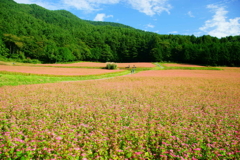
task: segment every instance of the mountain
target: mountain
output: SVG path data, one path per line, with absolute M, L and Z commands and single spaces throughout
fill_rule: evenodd
M 167 61 L 213 65 L 240 65 L 240 36 L 231 36 L 219 39 L 208 35 L 199 37 L 182 35 L 160 35 L 156 33 L 142 31 L 123 24 L 110 22 L 99 22 L 84 20 L 65 10 L 48 10 L 35 4 L 19 4 L 11 0 L 0 0 L 0 58 L 10 58 L 30 62 L 36 59 L 42 62 L 48 63 L 85 60 L 92 61 L 111 61 L 122 62 L 145 61 Z

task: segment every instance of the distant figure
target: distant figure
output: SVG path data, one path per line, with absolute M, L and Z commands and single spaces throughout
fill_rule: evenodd
M 130 66 L 129 64 L 128 67 L 125 68 L 130 68 Z
M 136 68 L 136 66 L 134 64 L 131 71 L 131 73 L 134 73 Z

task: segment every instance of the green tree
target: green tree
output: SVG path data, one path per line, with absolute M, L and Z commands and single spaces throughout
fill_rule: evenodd
M 0 38 L 0 56 L 8 58 L 6 57 L 9 57 L 9 51 L 7 47 L 6 49 L 6 47 L 2 40 Z
M 57 58 L 58 62 L 66 62 L 75 60 L 75 57 L 69 49 L 65 47 L 59 47 L 58 49 L 58 53 Z
M 109 46 L 106 44 L 104 44 L 102 49 L 101 58 L 100 57 L 101 61 L 108 62 L 112 61 L 113 57 L 113 55 L 112 55 L 110 46 Z
M 154 61 L 152 62 L 156 61 L 158 62 L 163 61 L 163 47 L 161 45 L 161 41 L 159 37 L 159 36 L 156 35 L 156 37 L 155 35 L 150 43 L 151 48 L 150 53 L 151 61 Z

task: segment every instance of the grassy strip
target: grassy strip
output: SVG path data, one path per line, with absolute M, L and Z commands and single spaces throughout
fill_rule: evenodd
M 22 85 L 35 84 L 52 83 L 64 81 L 74 81 L 89 80 L 98 79 L 109 78 L 129 74 L 129 71 L 125 70 L 125 71 L 111 73 L 94 75 L 80 76 L 64 76 L 46 75 L 37 75 L 25 73 L 9 72 L 0 72 L 0 87 L 5 86 L 11 86 Z
M 82 77 L 97 76 L 106 75 L 106 74 L 108 75 L 112 73 L 109 73 L 96 74 L 88 75 L 58 75 L 46 74 L 42 74 L 26 73 L 18 72 L 4 71 L 0 71 L 0 74 L 16 75 L 30 76 L 31 75 L 39 76 L 52 77 Z M 119 73 L 124 71 L 117 71 L 119 72 L 113 72 L 115 73 Z
M 212 67 L 165 67 L 165 70 L 177 70 L 175 69 L 180 70 L 221 70 L 223 69 Z
M 159 63 L 152 63 L 156 66 L 154 67 L 137 67 L 133 70 L 135 70 L 135 73 L 137 73 L 141 71 L 156 70 L 163 70 L 163 69 L 162 65 L 161 67 Z M 128 68 L 129 72 L 130 71 L 134 68 Z M 120 69 L 127 69 L 125 68 L 121 68 L 120 66 Z
M 171 66 L 173 67 L 168 67 L 163 64 L 159 63 L 160 65 L 164 67 L 164 70 L 222 70 L 222 69 L 215 67 L 183 67 L 175 66 L 177 67 Z

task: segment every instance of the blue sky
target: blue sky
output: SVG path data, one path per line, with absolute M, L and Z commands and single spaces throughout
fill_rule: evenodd
M 240 0 L 14 0 L 18 3 L 37 4 L 48 9 L 53 10 L 64 9 L 70 11 L 81 19 L 97 21 L 115 22 L 124 24 L 135 28 L 160 34 L 166 34 L 195 35 L 195 36 L 208 35 L 214 36 L 219 38 L 234 35 L 240 35 Z

